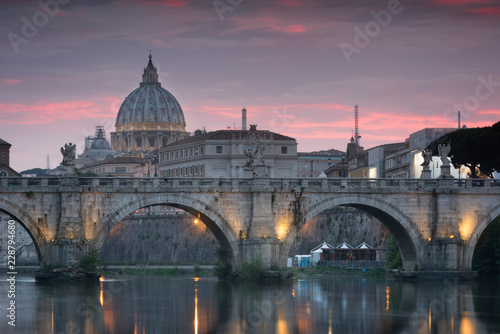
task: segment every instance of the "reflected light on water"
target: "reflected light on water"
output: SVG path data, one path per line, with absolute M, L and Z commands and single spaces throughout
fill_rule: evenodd
M 473 320 L 469 317 L 465 316 L 461 319 L 460 328 L 460 334 L 469 334 L 478 333 L 478 332 L 475 325 Z
M 102 307 L 103 307 L 103 303 L 104 299 L 103 294 L 103 283 L 101 280 L 100 285 L 100 294 L 99 299 L 101 306 Z
M 390 310 L 389 309 L 390 303 L 390 288 L 388 285 L 386 288 L 386 311 Z
M 198 329 L 199 325 L 198 318 L 198 291 L 196 282 L 200 281 L 199 280 L 198 276 L 194 278 L 195 284 L 195 306 L 194 325 L 194 333 L 197 334 L 198 334 Z

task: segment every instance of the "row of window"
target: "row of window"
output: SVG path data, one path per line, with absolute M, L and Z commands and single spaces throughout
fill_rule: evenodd
M 198 176 L 202 176 L 204 173 L 204 164 L 199 164 L 201 165 L 196 165 L 174 168 L 170 169 L 161 171 L 161 176 L 164 177 L 179 177 Z
M 204 155 L 204 146 L 195 146 L 187 148 L 169 151 L 161 153 L 160 161 L 162 162 L 179 160 L 181 159 L 195 157 Z

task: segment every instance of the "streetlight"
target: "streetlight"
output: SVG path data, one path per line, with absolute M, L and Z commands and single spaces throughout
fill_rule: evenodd
M 345 156 L 343 153 L 342 158 L 342 177 L 345 177 L 345 170 L 344 172 L 345 166 Z
M 310 172 L 310 176 L 312 179 L 313 175 L 313 160 L 311 160 L 310 163 L 311 167 Z
M 154 160 L 155 172 L 154 177 L 158 177 L 157 170 L 158 155 L 156 151 L 154 155 Z

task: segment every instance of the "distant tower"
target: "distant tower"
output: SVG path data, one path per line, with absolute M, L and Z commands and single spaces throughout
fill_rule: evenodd
M 246 108 L 243 108 L 242 111 L 242 130 L 246 130 L 246 112 L 247 112 Z
M 461 125 L 460 122 L 461 124 L 460 116 L 461 118 L 460 111 L 458 111 L 458 129 L 462 128 L 461 127 Z
M 47 154 L 47 170 L 50 170 L 49 158 L 49 154 Z
M 359 145 L 359 140 L 361 137 L 359 134 L 358 114 L 358 105 L 355 105 L 355 110 L 354 114 L 355 118 L 355 132 L 354 137 L 356 145 L 360 146 Z

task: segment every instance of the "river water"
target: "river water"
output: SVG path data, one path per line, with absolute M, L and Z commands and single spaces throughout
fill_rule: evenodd
M 453 281 L 430 281 L 408 282 L 358 278 L 348 279 L 323 278 L 317 279 L 303 279 L 279 284 L 271 283 L 225 283 L 213 278 L 173 277 L 121 277 L 117 275 L 105 277 L 100 283 L 71 283 L 43 284 L 35 282 L 31 277 L 18 275 L 16 283 L 16 327 L 7 324 L 7 281 L 0 282 L 1 291 L 0 304 L 2 310 L 0 333 L 79 333 L 163 333 L 274 333 L 278 334 L 299 333 L 468 333 L 500 333 L 500 281 L 457 282 Z

